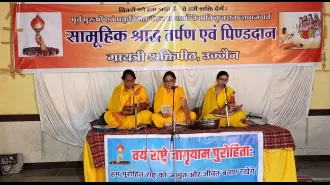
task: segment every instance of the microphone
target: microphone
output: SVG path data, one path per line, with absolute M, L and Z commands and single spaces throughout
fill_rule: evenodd
M 176 86 L 172 86 L 171 89 L 174 90 L 178 87 Z
M 229 127 L 230 123 L 229 124 L 229 119 L 228 110 L 229 112 L 228 108 L 229 110 L 228 105 L 228 101 L 227 88 L 226 84 L 223 84 L 223 85 L 225 92 L 226 99 L 225 102 L 226 113 L 226 117 L 227 127 Z

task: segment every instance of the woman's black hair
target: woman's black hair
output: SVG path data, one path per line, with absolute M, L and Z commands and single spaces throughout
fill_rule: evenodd
M 124 71 L 122 76 L 122 80 L 126 80 L 124 79 L 129 75 L 131 75 L 135 80 L 136 78 L 135 74 L 132 70 L 128 69 Z
M 220 71 L 217 75 L 217 79 L 221 76 L 226 75 L 229 79 L 229 74 L 225 71 Z
M 163 81 L 165 81 L 166 76 L 170 75 L 170 76 L 174 78 L 175 81 L 176 79 L 176 78 L 175 74 L 171 71 L 167 71 L 164 75 L 163 77 Z

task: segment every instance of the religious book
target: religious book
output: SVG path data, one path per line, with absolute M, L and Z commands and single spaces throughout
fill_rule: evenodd
M 171 106 L 169 105 L 161 105 L 161 110 L 163 114 L 171 114 L 172 112 Z
M 242 108 L 243 104 L 239 105 L 238 105 L 230 107 L 228 111 L 229 111 L 228 114 L 229 116 L 232 115 L 238 111 Z M 213 114 L 214 116 L 225 117 L 226 117 L 226 116 L 225 112 L 224 114 Z
M 233 113 L 241 109 L 243 105 L 241 104 L 242 105 L 238 105 L 230 107 L 229 112 L 229 113 Z

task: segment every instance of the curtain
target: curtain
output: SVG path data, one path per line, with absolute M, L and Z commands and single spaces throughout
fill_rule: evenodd
M 243 104 L 243 108 L 248 112 L 258 113 L 268 118 L 270 124 L 288 128 L 295 126 L 301 120 L 308 116 L 309 107 L 312 90 L 314 74 L 314 67 L 308 67 L 302 66 L 299 67 L 259 68 L 231 69 L 209 69 L 187 70 L 173 70 L 177 78 L 177 84 L 185 89 L 187 99 L 190 109 L 197 107 L 202 105 L 205 92 L 210 87 L 216 83 L 216 76 L 219 71 L 224 70 L 229 73 L 229 79 L 228 86 L 232 87 L 236 92 L 235 98 L 238 104 Z M 99 118 L 99 117 L 105 110 L 112 94 L 113 89 L 122 82 L 121 77 L 123 72 L 92 72 L 90 73 L 38 73 L 34 74 L 36 93 L 41 122 L 41 127 L 42 131 L 62 142 L 76 146 L 83 147 L 85 137 L 90 127 L 89 122 Z M 136 82 L 142 84 L 147 90 L 150 102 L 153 102 L 155 92 L 162 83 L 163 74 L 167 71 L 156 70 L 158 71 L 139 71 L 135 73 L 137 77 Z

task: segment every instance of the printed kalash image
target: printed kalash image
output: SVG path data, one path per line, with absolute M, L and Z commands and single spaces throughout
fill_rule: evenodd
M 59 49 L 50 47 L 47 47 L 45 44 L 44 38 L 41 36 L 40 32 L 44 29 L 45 23 L 43 19 L 38 15 L 31 21 L 31 26 L 34 31 L 36 32 L 35 39 L 36 43 L 40 46 L 38 47 L 33 47 L 25 48 L 23 49 L 23 53 L 24 55 L 35 56 L 49 56 L 56 55 L 59 53 Z
M 117 160 L 111 161 L 110 164 L 118 164 L 125 165 L 130 164 L 130 161 L 123 161 L 123 153 L 125 149 L 123 145 L 119 144 L 116 148 L 116 149 L 118 153 Z
M 322 23 L 320 17 L 320 12 L 279 12 L 280 44 L 280 49 L 309 49 L 320 48 L 321 42 L 321 27 Z
M 49 13 L 37 12 L 25 12 L 18 14 L 22 14 L 19 19 L 17 23 L 18 27 L 23 29 L 23 33 L 18 33 L 18 39 L 19 55 L 20 57 L 39 56 L 63 56 L 62 35 L 61 17 L 61 13 L 53 12 Z

